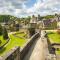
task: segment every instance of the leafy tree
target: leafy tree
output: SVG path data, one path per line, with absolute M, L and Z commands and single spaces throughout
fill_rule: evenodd
M 16 24 L 16 31 L 19 31 L 19 24 Z
M 57 12 L 56 14 L 55 12 L 55 16 L 58 16 Z
M 0 35 L 2 35 L 2 27 L 0 23 Z
M 6 28 L 4 26 L 3 31 L 3 37 L 4 39 L 8 39 L 8 34 Z
M 48 15 L 43 17 L 43 18 L 48 19 L 56 17 L 53 15 Z
M 29 30 L 30 37 L 31 36 L 35 34 L 35 28 L 31 28 L 27 29 Z
M 0 22 L 6 22 L 6 23 L 10 20 L 10 16 L 8 15 L 0 15 Z

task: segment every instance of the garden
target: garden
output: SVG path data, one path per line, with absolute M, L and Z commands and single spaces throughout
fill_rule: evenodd
M 48 32 L 48 34 L 47 35 L 51 44 L 57 44 L 55 48 L 56 48 L 56 52 L 55 50 L 56 54 L 60 54 L 60 48 L 58 48 L 60 45 L 60 32 L 58 31 L 56 32 Z
M 4 40 L 2 34 L 0 37 L 0 46 L 1 46 L 6 43 L 6 40 Z
M 18 46 L 23 47 L 23 46 L 27 41 L 27 40 L 22 38 L 16 37 L 15 38 L 14 34 L 9 34 L 9 38 L 10 38 L 9 42 L 1 49 L 0 50 L 0 55 L 2 55 L 8 52 L 14 47 Z M 0 37 L 3 43 L 1 44 L 5 43 L 6 39 L 5 41 L 2 37 Z M 20 36 L 24 36 L 26 34 L 22 33 L 20 35 L 19 33 Z M 18 37 L 18 34 L 16 34 L 17 35 Z

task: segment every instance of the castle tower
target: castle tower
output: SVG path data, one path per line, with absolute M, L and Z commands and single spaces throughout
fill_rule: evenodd
M 30 21 L 29 26 L 29 30 L 28 28 L 29 32 L 29 35 L 30 37 L 35 34 L 37 25 L 37 18 L 33 15 Z
M 36 17 L 33 15 L 30 21 L 30 25 L 32 28 L 36 28 L 37 22 L 37 17 Z

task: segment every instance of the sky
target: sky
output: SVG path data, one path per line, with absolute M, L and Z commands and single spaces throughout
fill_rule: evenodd
M 19 17 L 24 17 L 34 15 L 32 14 L 36 15 L 40 14 L 41 16 L 53 14 L 58 13 L 60 13 L 60 0 L 0 0 L 0 14 L 4 14 L 11 15 Z

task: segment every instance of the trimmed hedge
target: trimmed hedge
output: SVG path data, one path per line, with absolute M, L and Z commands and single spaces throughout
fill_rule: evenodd
M 1 47 L 0 45 L 0 49 L 1 49 L 9 42 L 10 38 L 6 40 L 6 44 L 5 42 Z

